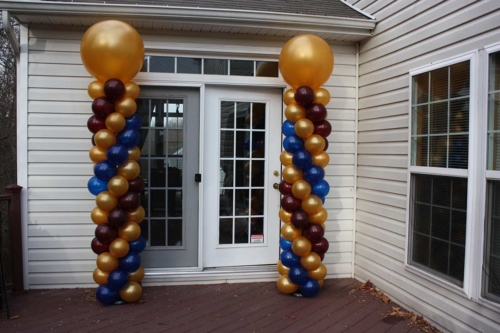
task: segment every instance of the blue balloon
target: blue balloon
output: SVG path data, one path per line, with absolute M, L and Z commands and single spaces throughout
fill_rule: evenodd
M 117 290 L 117 291 L 123 288 L 128 283 L 129 279 L 128 274 L 125 270 L 121 269 L 116 269 L 109 274 L 108 279 L 108 286 L 113 290 Z
M 305 283 L 300 285 L 299 290 L 301 294 L 305 297 L 312 297 L 318 294 L 320 287 L 319 282 L 314 279 L 310 278 L 305 282 Z
M 290 250 L 292 245 L 292 242 L 287 240 L 282 237 L 280 239 L 280 245 L 281 249 L 285 251 L 286 250 Z
M 304 145 L 304 140 L 296 135 L 292 135 L 287 137 L 286 137 L 283 142 L 283 146 L 288 152 L 293 153 L 294 153 L 299 150 L 303 149 Z
M 109 305 L 114 303 L 119 299 L 119 295 L 117 290 L 114 290 L 110 288 L 106 283 L 105 285 L 101 285 L 97 290 L 96 293 L 96 297 L 99 302 L 105 305 Z
M 322 199 L 322 204 L 324 205 L 326 200 L 325 197 L 320 197 L 321 201 Z
M 288 120 L 286 120 L 282 125 L 282 131 L 283 135 L 287 136 L 295 135 L 295 131 L 294 129 L 295 123 L 292 122 Z
M 313 165 L 305 171 L 303 176 L 306 181 L 310 183 L 310 185 L 314 185 L 320 182 L 324 177 L 324 169 L 319 166 Z
M 128 158 L 128 151 L 126 147 L 124 145 L 120 144 L 115 144 L 109 148 L 106 154 L 108 161 L 116 165 L 120 165 L 125 162 Z
M 329 183 L 325 180 L 321 180 L 321 181 L 312 186 L 311 194 L 313 194 L 319 197 L 326 197 L 328 194 L 330 190 L 330 188 Z
M 292 160 L 293 164 L 298 168 L 302 170 L 305 170 L 309 168 L 312 164 L 312 157 L 310 153 L 307 151 L 302 149 L 297 151 L 293 154 Z
M 246 138 L 244 143 L 244 147 L 246 151 L 249 151 L 250 149 L 250 138 Z M 256 139 L 254 136 L 253 140 L 251 150 L 253 150 L 257 148 L 257 141 L 254 139 Z
M 287 267 L 293 267 L 299 265 L 300 265 L 300 257 L 295 254 L 290 250 L 286 250 L 281 253 L 280 259 L 283 265 Z
M 108 181 L 117 174 L 117 170 L 116 165 L 106 160 L 107 161 L 102 161 L 97 163 L 94 169 L 94 173 L 96 177 L 102 180 L 107 182 Z
M 142 120 L 140 116 L 137 113 L 132 116 L 127 118 L 126 117 L 126 122 L 125 129 L 138 130 L 139 130 L 142 125 Z
M 123 145 L 127 148 L 132 148 L 138 144 L 140 140 L 140 136 L 138 131 L 133 129 L 125 129 L 119 133 L 117 137 L 118 143 L 119 143 Z
M 291 281 L 295 284 L 300 285 L 305 284 L 308 280 L 307 270 L 306 270 L 300 265 L 296 265 L 298 266 L 291 267 L 288 273 L 288 276 L 290 280 Z
M 141 253 L 146 247 L 147 242 L 145 238 L 141 235 L 135 241 L 129 242 L 129 251 L 132 252 L 137 253 Z
M 98 195 L 100 192 L 105 191 L 108 189 L 108 182 L 100 179 L 96 177 L 93 177 L 89 179 L 88 184 L 87 186 L 90 193 L 94 195 Z
M 119 267 L 129 273 L 134 272 L 140 267 L 141 263 L 141 258 L 138 254 L 133 252 L 129 252 L 126 256 L 119 259 Z

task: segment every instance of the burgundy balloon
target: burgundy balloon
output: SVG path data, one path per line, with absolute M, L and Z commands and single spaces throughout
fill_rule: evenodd
M 327 115 L 327 111 L 325 107 L 321 104 L 312 104 L 307 110 L 307 118 L 314 122 L 315 123 L 319 123 L 321 122 L 325 119 Z
M 95 138 L 95 134 L 93 134 L 91 138 L 91 142 L 93 146 L 96 146 L 94 138 Z
M 296 102 L 304 107 L 308 107 L 309 106 L 313 103 L 314 99 L 314 92 L 311 88 L 306 86 L 302 86 L 297 89 L 294 96 Z
M 118 79 L 110 79 L 105 83 L 104 88 L 104 92 L 107 98 L 112 101 L 115 101 L 123 97 L 125 93 L 125 85 Z
M 323 238 L 316 242 L 312 242 L 312 251 L 318 253 L 318 254 L 327 252 L 329 248 L 329 243 L 327 239 L 323 237 Z
M 323 151 L 327 151 L 328 147 L 329 147 L 329 143 L 328 140 L 325 140 L 325 149 L 324 147 Z
M 110 114 L 114 112 L 114 104 L 106 98 L 104 97 L 100 97 L 96 99 L 95 99 L 92 104 L 92 109 L 95 115 L 100 118 L 105 118 Z
M 294 212 L 293 213 L 291 217 L 291 223 L 297 228 L 301 229 L 307 227 L 309 223 L 309 216 L 306 212 L 301 209 Z
M 324 235 L 324 231 L 323 227 L 319 224 L 315 223 L 310 223 L 307 227 L 303 229 L 303 235 L 312 242 L 317 242 L 321 240 Z
M 324 260 L 325 254 L 323 253 L 318 253 L 319 256 L 322 262 Z
M 280 182 L 279 186 L 279 190 L 282 195 L 287 195 L 292 193 L 292 184 L 290 184 L 283 180 L 283 181 Z
M 293 212 L 301 208 L 301 200 L 296 198 L 291 194 L 289 194 L 284 196 L 281 200 L 281 205 L 283 209 L 289 212 Z
M 108 252 L 109 250 L 109 244 L 101 243 L 97 238 L 93 238 L 91 245 L 92 251 L 97 254 L 100 254 L 104 252 Z
M 118 199 L 118 205 L 122 208 L 127 211 L 131 211 L 136 209 L 139 207 L 140 203 L 140 198 L 138 193 L 129 191 Z
M 326 138 L 331 134 L 332 130 L 332 128 L 330 122 L 326 120 L 323 121 L 318 123 L 315 123 L 314 126 L 314 134 L 316 134 L 320 135 L 325 138 Z
M 88 119 L 87 124 L 87 126 L 90 132 L 95 133 L 102 129 L 106 129 L 105 120 L 106 119 L 95 117 L 97 116 L 92 116 Z
M 129 191 L 139 193 L 143 191 L 144 187 L 144 182 L 141 176 L 138 177 L 129 181 Z
M 128 218 L 128 216 L 125 210 L 121 208 L 115 208 L 109 212 L 108 215 L 108 224 L 115 228 L 119 228 L 120 227 L 127 222 Z
M 104 244 L 110 243 L 117 237 L 117 233 L 116 229 L 111 226 L 107 224 L 101 224 L 99 225 L 98 225 L 95 231 L 95 238 L 102 243 L 106 243 Z

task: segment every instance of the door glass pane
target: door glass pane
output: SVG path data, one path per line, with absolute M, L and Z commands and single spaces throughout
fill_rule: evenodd
M 483 295 L 487 298 L 495 302 L 500 302 L 500 181 L 488 181 L 487 214 L 487 220 L 485 232 L 486 239 L 485 250 L 485 256 L 483 276 Z
M 168 246 L 182 246 L 182 220 L 178 219 L 169 219 L 168 222 Z
M 151 233 L 150 246 L 165 246 L 166 244 L 166 228 L 165 221 L 163 220 L 151 220 Z
M 490 55 L 489 62 L 489 87 L 488 92 L 489 96 L 488 101 L 488 170 L 500 170 L 500 137 L 499 139 L 500 131 L 500 52 L 497 52 Z

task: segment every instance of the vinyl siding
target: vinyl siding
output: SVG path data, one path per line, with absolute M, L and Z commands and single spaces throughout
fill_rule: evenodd
M 432 0 L 419 1 L 409 0 L 380 0 L 376 1 L 348 1 L 377 19 L 378 23 L 373 36 L 360 44 L 357 180 L 357 194 L 354 272 L 356 279 L 369 280 L 399 303 L 423 315 L 443 330 L 454 332 L 500 332 L 500 313 L 470 300 L 458 293 L 444 288 L 407 270 L 404 266 L 407 192 L 409 81 L 409 70 L 484 47 L 489 44 L 500 41 L 500 1 L 456 0 L 452 1 Z
M 81 64 L 79 49 L 84 30 L 52 28 L 40 26 L 31 26 L 29 33 L 28 99 L 28 247 L 29 288 L 87 287 L 95 285 L 92 278 L 96 255 L 89 248 L 96 227 L 90 219 L 90 211 L 95 205 L 93 196 L 87 192 L 86 184 L 92 173 L 92 164 L 88 157 L 91 134 L 86 127 L 86 122 L 91 113 L 91 101 L 85 90 L 92 79 Z M 332 100 L 327 109 L 333 132 L 329 139 L 330 164 L 326 169 L 326 180 L 333 186 L 325 205 L 329 215 L 325 237 L 330 241 L 330 249 L 324 260 L 329 272 L 329 277 L 350 277 L 352 273 L 355 151 L 356 61 L 355 45 L 346 43 L 333 45 L 336 63 L 333 75 L 325 85 L 332 95 Z M 177 33 L 159 35 L 146 31 L 141 31 L 147 49 L 159 54 L 165 51 L 178 54 L 201 54 L 217 51 L 226 48 L 234 53 L 226 58 L 251 57 L 276 60 L 285 40 L 276 38 L 232 37 L 211 34 L 204 37 L 202 32 L 192 35 Z M 223 77 L 229 83 L 237 83 L 238 77 Z M 180 283 L 185 281 L 177 277 L 163 283 Z M 147 74 L 141 73 L 139 78 L 155 77 L 156 73 Z M 198 276 L 197 283 L 210 281 L 210 276 L 203 282 Z M 219 276 L 212 281 L 226 281 Z M 162 281 L 150 280 L 156 284 Z

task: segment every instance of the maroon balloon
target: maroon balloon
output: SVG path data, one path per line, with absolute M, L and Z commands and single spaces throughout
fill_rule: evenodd
M 106 119 L 99 118 L 95 116 L 91 116 L 88 120 L 87 122 L 87 126 L 90 132 L 95 133 L 102 129 L 106 129 L 105 120 Z
M 316 134 L 320 135 L 325 138 L 326 138 L 331 134 L 332 130 L 332 128 L 330 122 L 326 120 L 323 121 L 318 123 L 315 123 L 314 126 L 314 134 Z
M 95 138 L 95 134 L 93 134 L 91 138 L 91 140 L 92 146 L 96 146 L 94 138 Z
M 324 253 L 320 253 L 318 254 L 322 262 L 324 260 L 325 254 Z
M 116 229 L 107 224 L 102 224 L 98 225 L 95 231 L 95 236 L 99 242 L 103 243 L 110 243 L 117 237 L 117 233 Z
M 303 229 L 303 235 L 312 242 L 317 242 L 321 240 L 324 235 L 324 231 L 323 227 L 319 224 L 315 223 L 310 223 L 307 227 Z
M 97 254 L 100 254 L 104 252 L 108 252 L 109 250 L 109 244 L 101 243 L 97 238 L 93 238 L 91 245 L 92 251 Z
M 104 92 L 107 98 L 112 101 L 115 101 L 123 97 L 125 93 L 125 86 L 120 80 L 116 79 L 110 79 L 105 83 L 104 88 Z
M 298 199 L 291 194 L 289 194 L 284 196 L 281 200 L 281 205 L 283 209 L 289 212 L 293 212 L 301 208 L 301 200 Z
M 312 242 L 312 251 L 318 253 L 318 254 L 327 252 L 329 248 L 329 243 L 327 239 L 323 237 L 319 241 L 315 242 Z
M 306 212 L 301 209 L 294 212 L 293 213 L 291 217 L 291 223 L 297 228 L 301 229 L 307 227 L 309 223 L 309 216 Z
M 280 182 L 279 186 L 279 190 L 282 195 L 287 195 L 292 193 L 292 184 L 290 184 L 283 180 L 283 181 Z
M 139 207 L 140 203 L 140 198 L 138 193 L 129 191 L 118 199 L 118 205 L 122 208 L 127 211 L 131 211 L 136 209 Z
M 324 147 L 323 151 L 327 151 L 328 147 L 329 147 L 329 143 L 328 140 L 325 140 L 325 149 Z
M 144 182 L 141 176 L 138 177 L 129 181 L 129 191 L 139 193 L 143 191 L 144 187 Z
M 315 123 L 319 123 L 326 119 L 327 113 L 327 111 L 325 107 L 321 104 L 312 104 L 307 110 L 307 118 L 314 122 Z
M 96 99 L 95 99 L 92 104 L 92 109 L 95 115 L 100 118 L 105 118 L 110 114 L 114 112 L 114 104 L 106 98 L 104 97 L 100 97 Z
M 314 99 L 314 92 L 311 88 L 306 86 L 302 86 L 297 89 L 294 96 L 296 102 L 304 107 L 308 107 L 309 106 L 313 103 Z
M 128 216 L 125 210 L 121 208 L 116 208 L 111 210 L 108 214 L 108 224 L 113 227 L 115 228 L 119 228 L 120 227 L 127 222 L 128 218 Z

